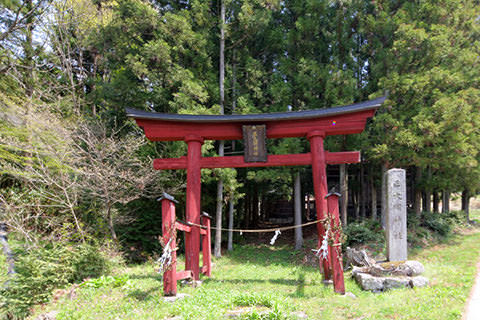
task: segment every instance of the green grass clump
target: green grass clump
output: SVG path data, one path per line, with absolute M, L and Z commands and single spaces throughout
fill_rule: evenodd
M 125 275 L 113 276 L 102 276 L 98 278 L 95 278 L 86 280 L 80 284 L 80 287 L 98 288 L 105 287 L 121 287 L 129 284 L 129 278 L 127 274 L 123 274 Z
M 233 303 L 238 306 L 263 306 L 269 308 L 273 306 L 274 304 L 274 299 L 272 296 L 264 294 L 250 293 L 245 293 L 237 295 L 233 299 Z

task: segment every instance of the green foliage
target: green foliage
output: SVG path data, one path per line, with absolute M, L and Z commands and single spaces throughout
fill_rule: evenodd
M 408 242 L 411 247 L 423 247 L 431 243 L 443 242 L 451 238 L 455 231 L 466 227 L 466 214 L 462 211 L 452 211 L 447 213 L 423 212 L 420 219 L 413 213 L 409 213 L 407 216 L 407 220 Z
M 446 236 L 450 234 L 453 228 L 453 226 L 449 220 L 445 216 L 444 218 L 441 214 L 428 212 L 424 212 L 423 214 L 422 225 L 434 232 L 439 234 L 441 236 Z
M 359 223 L 354 222 L 348 224 L 346 228 L 345 227 L 343 231 L 346 237 L 345 244 L 344 242 L 343 246 L 352 246 L 372 243 L 381 244 L 382 248 L 385 241 L 384 234 L 382 229 L 381 224 L 376 221 L 366 220 Z
M 102 253 L 96 245 L 84 244 L 73 244 L 60 243 L 56 244 L 49 244 L 43 247 L 38 247 L 30 250 L 16 251 L 16 264 L 15 262 L 16 273 L 4 288 L 1 289 L 1 308 L 8 315 L 21 318 L 29 313 L 29 309 L 35 304 L 47 302 L 50 298 L 54 289 L 64 287 L 71 283 L 80 281 L 88 277 L 96 277 L 109 271 L 111 267 L 107 257 Z
M 406 1 L 400 2 L 394 6 L 389 6 L 384 3 L 375 3 L 375 10 L 379 13 L 389 15 L 387 19 L 375 19 L 375 15 L 367 16 L 366 27 L 370 37 L 377 38 L 369 43 L 382 42 L 381 55 L 371 61 L 371 67 L 379 81 L 378 85 L 390 90 L 389 100 L 376 116 L 373 125 L 369 128 L 371 140 L 369 150 L 371 157 L 389 164 L 393 167 L 414 165 L 423 169 L 428 169 L 431 174 L 425 175 L 420 183 L 423 189 L 478 189 L 478 147 L 480 134 L 471 129 L 477 126 L 480 114 L 478 107 L 478 79 L 480 75 L 477 68 L 472 68 L 474 56 L 478 58 L 480 26 L 478 23 L 476 9 L 478 3 L 471 1 L 464 2 L 452 0 L 450 1 L 423 1 L 418 3 Z M 385 32 L 390 32 L 392 37 L 384 37 Z
M 98 278 L 90 279 L 89 279 L 85 281 L 80 284 L 80 287 L 93 288 L 99 289 L 97 288 L 111 287 L 113 288 L 122 287 L 129 284 L 129 279 L 128 275 L 124 274 L 126 275 L 112 276 L 102 276 Z
M 163 250 L 158 238 L 162 233 L 161 209 L 158 202 L 154 200 L 138 199 L 119 209 L 121 214 L 129 212 L 133 222 L 118 224 L 117 228 L 121 245 L 126 259 L 130 262 L 144 262 L 150 256 L 155 253 L 160 254 Z M 183 246 L 183 240 L 180 245 Z

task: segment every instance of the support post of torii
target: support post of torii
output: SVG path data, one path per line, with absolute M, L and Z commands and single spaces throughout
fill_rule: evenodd
M 201 147 L 204 141 L 201 137 L 194 135 L 186 135 L 185 140 L 188 146 L 187 163 L 187 177 L 186 200 L 186 218 L 188 224 L 190 222 L 200 226 L 200 218 L 201 182 L 201 169 L 200 165 L 201 153 Z M 199 275 L 200 271 L 199 264 L 200 240 L 200 228 L 197 226 L 192 226 L 191 233 L 186 233 L 185 250 L 185 270 L 191 270 L 193 274 L 194 280 L 199 280 Z
M 325 137 L 325 132 L 321 131 L 312 131 L 307 134 L 307 138 L 310 143 L 312 158 L 312 175 L 313 181 L 317 215 L 317 220 L 325 219 L 327 215 L 327 205 L 326 196 L 328 192 L 326 173 L 326 162 L 323 141 Z M 319 263 L 323 266 L 324 281 L 328 281 L 331 280 L 331 268 L 328 255 L 326 259 L 320 259 Z M 325 229 L 323 223 L 318 223 L 317 228 L 319 237 L 318 242 L 318 247 L 321 247 L 322 238 L 321 236 L 325 234 Z

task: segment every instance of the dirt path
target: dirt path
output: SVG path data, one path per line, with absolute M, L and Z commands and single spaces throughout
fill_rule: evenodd
M 480 260 L 477 264 L 477 273 L 474 286 L 473 287 L 469 298 L 467 302 L 466 308 L 462 320 L 476 320 L 480 319 Z

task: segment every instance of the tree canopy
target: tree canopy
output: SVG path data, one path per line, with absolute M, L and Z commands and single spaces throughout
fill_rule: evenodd
M 87 232 L 100 220 L 110 225 L 110 234 L 115 238 L 114 226 L 133 214 L 125 204 L 143 202 L 148 208 L 155 208 L 154 195 L 146 190 L 168 191 L 182 199 L 186 176 L 181 172 L 158 172 L 155 179 L 143 180 L 139 191 L 131 177 L 148 172 L 139 170 L 139 165 L 149 168 L 151 158 L 183 156 L 186 149 L 184 143 L 140 143 L 137 148 L 125 149 L 125 143 L 135 144 L 140 135 L 132 121 L 125 117 L 125 107 L 173 113 L 219 114 L 219 43 L 222 24 L 220 14 L 221 1 L 119 0 L 115 1 L 85 0 L 2 0 L 0 17 L 0 188 L 16 193 L 1 200 L 18 205 L 31 200 L 30 189 L 45 197 L 34 198 L 38 206 L 25 209 L 22 214 L 50 216 L 76 225 L 77 229 Z M 480 2 L 473 0 L 412 1 L 320 0 L 225 0 L 225 113 L 257 113 L 324 108 L 362 101 L 389 92 L 389 99 L 360 136 L 328 138 L 326 144 L 331 151 L 360 149 L 373 177 L 381 166 L 419 169 L 422 177 L 414 182 L 421 190 L 476 193 L 480 188 Z M 216 179 L 223 177 L 228 198 L 235 198 L 244 212 L 253 210 L 247 201 L 274 193 L 279 197 L 291 197 L 294 175 L 288 168 L 277 169 L 203 170 L 204 205 L 213 211 Z M 302 138 L 268 141 L 269 153 L 304 152 L 309 148 Z M 47 197 L 53 186 L 32 173 L 44 168 L 54 182 L 64 181 L 62 198 Z M 34 219 L 18 229 L 37 228 L 48 234 L 50 229 Z M 241 142 L 225 145 L 226 155 L 242 152 Z M 206 156 L 215 154 L 215 144 L 207 143 L 202 150 Z M 121 189 L 105 191 L 98 189 L 106 180 Z M 68 198 L 68 210 L 56 208 Z M 113 192 L 117 198 L 106 199 Z M 308 185 L 308 174 L 303 174 Z

